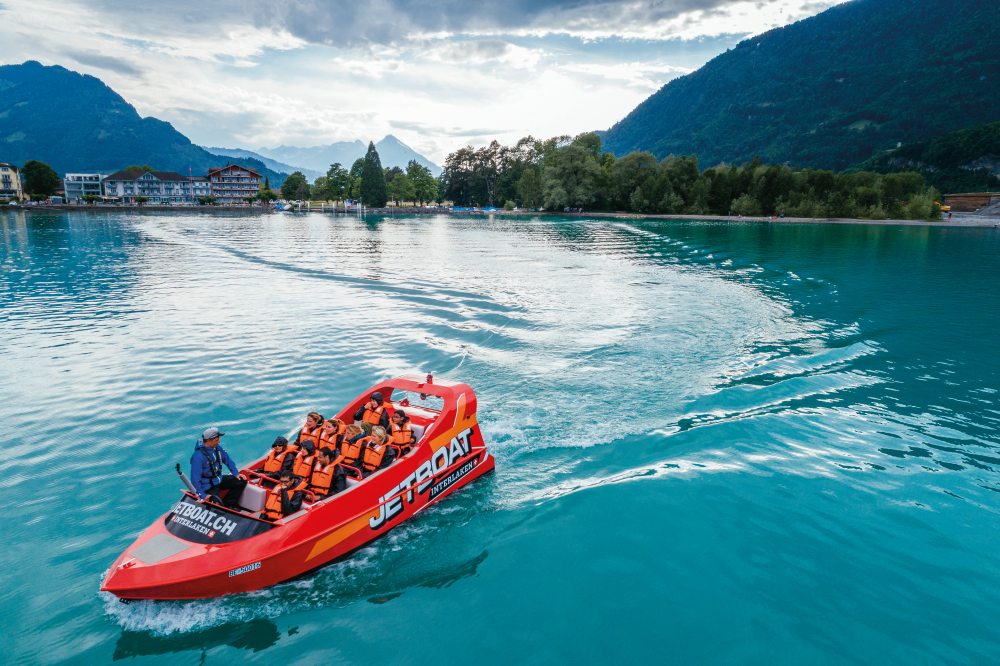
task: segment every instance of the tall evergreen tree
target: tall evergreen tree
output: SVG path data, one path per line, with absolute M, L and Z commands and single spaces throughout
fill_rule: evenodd
M 360 198 L 363 204 L 370 207 L 384 207 L 387 201 L 387 192 L 385 178 L 379 156 L 373 142 L 370 142 L 367 152 L 364 158 L 363 167 L 361 176 L 362 180 Z

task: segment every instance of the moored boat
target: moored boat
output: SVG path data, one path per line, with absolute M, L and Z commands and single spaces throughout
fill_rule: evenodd
M 363 478 L 359 472 L 347 478 L 345 489 L 324 499 L 308 495 L 301 509 L 272 522 L 261 518 L 269 481 L 251 471 L 263 464 L 263 457 L 243 470 L 250 479 L 235 511 L 186 491 L 175 505 L 151 525 L 112 563 L 101 588 L 124 600 L 205 598 L 263 588 L 298 576 L 348 555 L 474 480 L 494 469 L 494 459 L 486 449 L 476 416 L 477 401 L 473 390 L 466 384 L 404 376 L 375 385 L 341 410 L 337 417 L 348 423 L 373 392 L 381 392 L 386 412 L 405 408 L 416 443 L 385 467 Z M 427 404 L 429 397 L 440 399 L 440 406 Z

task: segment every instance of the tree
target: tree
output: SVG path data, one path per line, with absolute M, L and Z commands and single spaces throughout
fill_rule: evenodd
M 364 205 L 377 208 L 384 207 L 388 199 L 386 189 L 385 177 L 379 156 L 373 142 L 370 142 L 363 164 L 361 175 L 360 199 Z
M 518 197 L 523 205 L 530 208 L 536 208 L 541 206 L 543 198 L 543 188 L 540 168 L 532 166 L 525 169 L 517 182 L 516 189 Z
M 414 189 L 413 198 L 422 205 L 436 199 L 438 195 L 438 183 L 428 168 L 420 164 L 414 160 L 410 160 L 407 166 L 406 174 Z
M 26 194 L 33 196 L 48 197 L 60 191 L 61 181 L 57 174 L 48 164 L 35 160 L 30 160 L 21 168 L 22 186 Z
M 152 172 L 156 170 L 150 165 L 130 165 L 125 167 L 124 171 L 133 171 Z
M 349 173 L 350 175 L 350 189 L 349 196 L 353 199 L 359 199 L 361 195 L 362 174 L 364 167 L 364 158 L 358 158 L 352 165 Z
M 351 173 L 338 162 L 331 165 L 326 174 L 326 199 L 334 201 L 341 201 L 349 196 L 351 184 Z
M 309 199 L 310 189 L 308 182 L 304 174 L 299 171 L 294 171 L 285 181 L 282 185 L 281 190 L 282 195 L 285 199 L 292 200 L 305 200 Z
M 391 180 L 387 183 L 387 194 L 389 198 L 395 202 L 397 206 L 404 201 L 413 201 L 415 197 L 415 188 L 407 174 L 400 172 L 393 176 Z
M 566 207 L 588 207 L 597 197 L 601 170 L 589 146 L 573 144 L 556 150 L 551 157 L 546 159 L 543 174 L 543 192 L 544 204 L 547 209 L 556 209 Z

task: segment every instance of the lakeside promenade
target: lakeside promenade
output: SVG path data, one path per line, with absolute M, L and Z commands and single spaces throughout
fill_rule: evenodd
M 624 220 L 700 220 L 730 222 L 749 222 L 779 224 L 854 224 L 882 226 L 926 226 L 941 227 L 1000 228 L 1000 215 L 980 215 L 973 213 L 956 213 L 951 217 L 938 220 L 835 218 L 804 218 L 798 217 L 650 214 L 618 212 L 571 212 L 507 210 L 478 211 L 464 210 L 458 211 L 443 207 L 399 207 L 367 208 L 360 212 L 356 209 L 345 209 L 341 207 L 315 207 L 289 211 L 280 211 L 258 206 L 244 206 L 194 205 L 190 206 L 156 205 L 124 205 L 112 206 L 63 204 L 37 205 L 23 205 L 4 207 L 9 210 L 100 212 L 128 212 L 132 213 L 155 212 L 246 213 L 293 215 L 310 212 L 338 215 L 382 215 L 389 216 L 444 215 L 459 217 L 516 216 L 617 219 Z

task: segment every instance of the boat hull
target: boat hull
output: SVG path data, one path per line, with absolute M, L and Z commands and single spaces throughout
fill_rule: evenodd
M 494 460 L 485 447 L 475 416 L 475 397 L 466 385 L 451 385 L 459 399 L 449 402 L 414 451 L 354 486 L 329 499 L 306 505 L 304 510 L 282 519 L 256 536 L 226 543 L 198 543 L 176 537 L 177 530 L 167 530 L 171 520 L 194 525 L 212 538 L 230 522 L 219 507 L 199 505 L 189 497 L 153 523 L 122 554 L 111 567 L 101 588 L 125 600 L 151 599 L 170 600 L 205 598 L 256 590 L 303 575 L 352 553 L 494 469 Z M 403 390 L 426 390 L 426 385 L 413 380 Z M 400 388 L 401 378 L 377 389 Z M 353 404 L 341 413 L 352 412 Z

